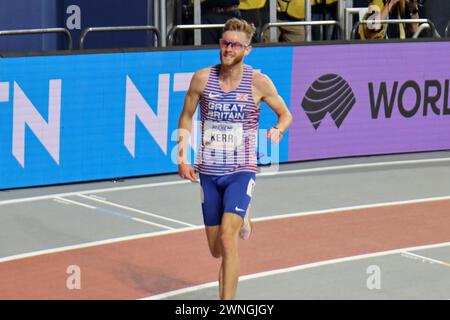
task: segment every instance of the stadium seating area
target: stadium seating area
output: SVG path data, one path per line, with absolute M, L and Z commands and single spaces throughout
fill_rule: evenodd
M 201 30 L 212 28 L 221 29 L 221 24 L 201 24 L 201 18 L 204 13 L 200 0 L 137 0 L 133 1 L 115 0 L 104 0 L 90 1 L 86 0 L 68 1 L 47 0 L 31 1 L 19 0 L 2 4 L 0 15 L 0 53 L 44 52 L 48 51 L 90 49 L 117 49 L 155 47 L 168 47 L 178 45 L 202 45 Z M 258 16 L 257 24 L 258 32 L 254 40 L 258 42 L 272 43 L 282 41 L 276 37 L 276 30 L 283 26 L 300 26 L 306 29 L 304 42 L 317 41 L 346 41 L 360 39 L 360 28 L 373 25 L 374 16 L 369 8 L 369 0 L 305 0 L 303 18 L 280 22 L 279 16 L 281 8 L 277 0 L 258 1 L 265 6 L 256 9 Z M 418 30 L 409 38 L 447 38 L 450 32 L 450 0 L 399 0 L 407 3 L 417 1 L 419 8 Z M 403 18 L 394 17 L 389 20 L 388 25 L 397 27 L 401 24 L 411 24 Z M 244 6 L 245 1 L 241 1 L 241 13 L 244 18 L 248 16 L 248 7 Z M 325 30 L 332 30 L 332 35 L 327 38 Z M 325 14 L 327 7 L 333 8 Z

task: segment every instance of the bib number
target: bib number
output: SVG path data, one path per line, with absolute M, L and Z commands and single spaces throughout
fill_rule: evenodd
M 243 135 L 243 123 L 230 123 L 222 122 L 204 121 L 204 127 L 203 144 L 208 147 L 219 150 L 234 150 L 242 145 Z

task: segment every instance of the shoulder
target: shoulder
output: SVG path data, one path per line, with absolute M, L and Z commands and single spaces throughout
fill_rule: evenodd
M 209 77 L 211 67 L 207 67 L 199 70 L 195 72 L 192 78 L 192 81 L 194 81 L 202 83 L 206 83 Z
M 203 91 L 208 81 L 209 76 L 211 67 L 206 67 L 208 68 L 201 69 L 195 72 L 192 77 L 190 84 L 190 93 L 192 93 L 196 92 L 197 94 L 201 94 Z
M 274 85 L 271 79 L 266 75 L 258 71 L 254 70 L 253 71 L 253 84 L 255 88 L 259 91 L 263 93 L 266 93 L 271 91 L 275 89 Z

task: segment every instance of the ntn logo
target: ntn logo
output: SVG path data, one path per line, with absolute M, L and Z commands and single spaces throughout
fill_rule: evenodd
M 60 131 L 62 78 L 49 81 L 47 121 L 41 114 L 17 82 L 0 82 L 0 103 L 6 103 L 12 101 L 13 111 L 12 117 L 13 124 L 12 153 L 23 169 L 25 166 L 26 136 L 25 138 L 26 127 L 29 128 L 58 165 L 60 160 Z M 155 113 L 150 105 L 145 99 L 130 77 L 126 75 L 125 123 L 124 138 L 124 145 L 134 158 L 135 152 L 135 141 L 136 119 L 140 121 L 162 150 L 167 155 L 168 131 L 168 118 L 171 74 L 159 74 L 157 112 Z M 187 91 L 193 73 L 174 73 L 173 78 L 173 92 Z M 195 121 L 192 130 L 190 145 L 194 146 L 197 139 L 198 126 Z M 13 87 L 13 93 L 10 97 L 11 83 Z M 193 118 L 195 119 L 199 116 L 197 111 Z
M 167 155 L 168 137 L 168 117 L 170 101 L 170 86 L 171 74 L 160 74 L 158 82 L 158 92 L 157 113 L 154 112 L 133 81 L 131 77 L 127 75 L 126 86 L 125 121 L 124 144 L 131 156 L 135 158 L 136 126 L 136 120 L 138 119 L 152 136 L 165 155 Z M 173 92 L 180 92 L 188 90 L 193 73 L 175 73 L 173 76 Z M 191 137 L 190 143 L 191 147 L 196 145 L 198 130 L 198 124 L 194 121 L 193 122 Z M 198 119 L 198 108 L 193 117 L 194 120 Z
M 59 165 L 60 147 L 60 123 L 61 101 L 61 91 L 62 83 L 61 79 L 49 80 L 48 107 L 48 120 L 46 121 L 36 108 L 17 82 L 13 80 L 13 88 L 12 141 L 12 153 L 23 169 L 25 166 L 25 138 L 26 126 L 30 129 L 48 152 L 55 162 Z M 9 82 L 2 82 L 0 85 L 0 102 L 10 102 L 9 90 L 10 90 Z

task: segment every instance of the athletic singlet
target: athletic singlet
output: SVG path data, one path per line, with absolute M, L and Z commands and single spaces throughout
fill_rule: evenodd
M 238 172 L 257 172 L 257 166 L 256 147 L 260 109 L 256 106 L 252 93 L 252 86 L 253 70 L 251 66 L 245 65 L 240 84 L 237 88 L 229 92 L 224 92 L 220 86 L 219 79 L 220 65 L 211 66 L 209 77 L 205 88 L 200 98 L 200 113 L 201 141 L 194 168 L 200 173 L 212 175 L 223 175 Z

